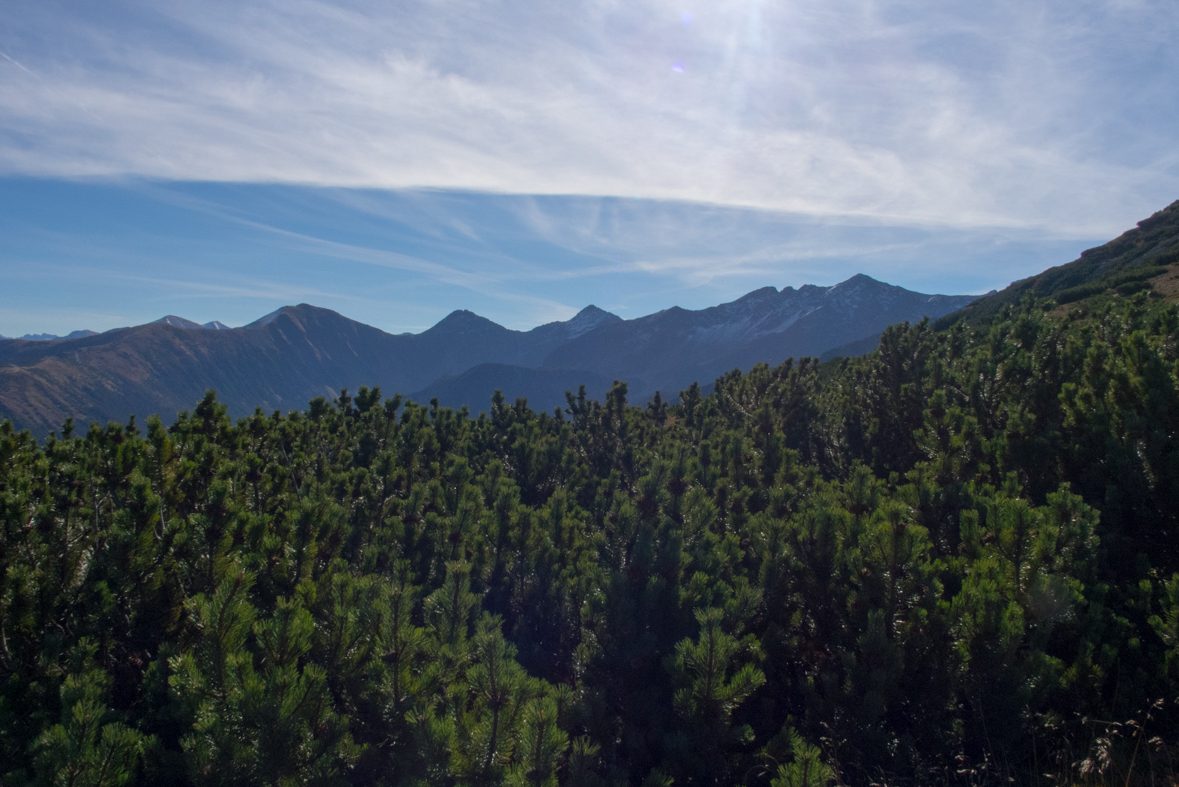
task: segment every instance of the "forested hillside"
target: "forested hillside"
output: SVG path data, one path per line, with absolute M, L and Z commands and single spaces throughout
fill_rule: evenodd
M 993 318 L 1001 308 L 1013 306 L 1026 296 L 1050 297 L 1062 306 L 1110 292 L 1124 296 L 1153 289 L 1172 298 L 1179 289 L 1174 265 L 1179 261 L 1179 200 L 1162 209 L 1109 243 L 1087 250 L 1075 261 L 1051 268 L 1035 276 L 1015 282 L 996 295 L 982 299 L 937 321 L 938 326 L 947 326 L 961 319 L 974 323 L 981 323 Z

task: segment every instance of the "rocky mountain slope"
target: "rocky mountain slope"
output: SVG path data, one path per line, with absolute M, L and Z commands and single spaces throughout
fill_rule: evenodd
M 633 392 L 649 397 L 656 389 L 674 396 L 694 381 L 705 383 L 734 368 L 746 369 L 761 361 L 775 365 L 789 357 L 814 356 L 880 332 L 886 325 L 948 314 L 975 300 L 974 296 L 924 295 L 858 275 L 832 287 L 761 288 L 733 302 L 697 311 L 674 308 L 634 320 L 616 322 L 578 337 L 545 359 L 541 368 L 574 368 L 627 380 Z

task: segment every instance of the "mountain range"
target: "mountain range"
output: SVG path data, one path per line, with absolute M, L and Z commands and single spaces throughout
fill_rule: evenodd
M 53 341 L 65 339 L 70 339 L 83 338 L 97 334 L 97 332 L 88 330 L 76 330 L 64 336 L 44 333 L 36 334 L 27 334 L 15 338 L 26 341 Z M 0 335 L 0 340 L 6 340 L 10 338 Z
M 380 386 L 387 396 L 397 390 L 422 403 L 436 397 L 443 406 L 486 410 L 493 390 L 500 389 L 508 400 L 526 396 L 534 410 L 565 405 L 564 392 L 585 384 L 590 395 L 599 399 L 616 379 L 628 381 L 633 402 L 660 391 L 669 401 L 695 380 L 705 386 L 722 373 L 762 362 L 776 364 L 788 357 L 867 353 L 887 324 L 944 316 L 969 304 L 976 296 L 925 295 L 858 275 L 835 286 L 764 287 L 729 303 L 695 311 L 675 307 L 629 321 L 591 305 L 569 320 L 522 331 L 510 330 L 469 311 L 455 311 L 423 333 L 392 335 L 329 310 L 305 304 L 285 307 L 238 329 L 214 321 L 203 325 L 171 315 L 145 325 L 56 340 L 7 340 L 0 342 L 0 417 L 40 435 L 59 427 L 68 416 L 79 422 L 126 421 L 130 415 L 161 414 L 167 422 L 213 388 L 233 415 L 301 408 L 314 396 L 336 397 L 341 387 Z

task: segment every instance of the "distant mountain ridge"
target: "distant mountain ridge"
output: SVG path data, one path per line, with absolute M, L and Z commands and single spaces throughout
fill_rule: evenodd
M 218 330 L 231 330 L 230 326 L 218 321 L 212 321 L 204 324 L 200 324 L 174 315 L 167 315 L 153 322 L 171 325 L 175 327 L 191 330 L 201 330 L 205 329 Z M 0 334 L 0 341 L 14 338 L 26 341 L 57 341 L 75 339 L 98 335 L 96 331 L 82 329 L 74 331 L 64 336 L 45 333 L 35 334 L 28 334 L 18 337 L 7 337 Z
M 633 401 L 661 391 L 669 401 L 695 380 L 706 386 L 719 374 L 760 362 L 777 363 L 789 356 L 814 355 L 873 336 L 892 323 L 939 317 L 974 301 L 974 296 L 941 296 L 916 293 L 860 275 L 832 287 L 762 288 L 730 303 L 696 311 L 676 307 L 629 321 L 591 305 L 569 320 L 545 324 L 528 331 L 513 331 L 465 309 L 454 312 L 423 333 L 394 335 L 309 304 L 284 307 L 245 326 L 232 329 L 215 322 L 202 325 L 171 314 L 149 324 L 53 342 L 0 341 L 0 416 L 40 434 L 59 427 L 67 416 L 81 422 L 126 421 L 130 415 L 162 414 L 166 420 L 189 408 L 211 387 L 234 415 L 301 408 L 314 396 L 337 397 L 340 387 L 380 386 L 385 393 L 401 392 L 422 403 L 437 397 L 444 406 L 484 410 L 497 387 L 510 399 L 525 397 L 536 410 L 564 405 L 564 392 L 584 383 L 591 395 L 601 396 L 614 379 L 628 380 Z
M 155 321 L 155 323 L 161 323 L 188 330 L 232 330 L 230 327 L 218 321 L 212 321 L 204 324 L 200 324 L 174 315 L 167 315 Z
M 725 304 L 696 311 L 676 307 L 633 320 L 613 322 L 576 338 L 543 360 L 541 368 L 573 368 L 629 380 L 632 392 L 649 397 L 656 389 L 675 396 L 694 381 L 707 382 L 734 368 L 746 369 L 759 362 L 777 364 L 789 357 L 817 356 L 830 349 L 879 333 L 886 325 L 945 315 L 971 303 L 976 296 L 925 295 L 881 282 L 861 274 L 828 288 L 808 284 L 798 289 L 765 287 Z
M 28 334 L 18 337 L 7 337 L 0 335 L 0 340 L 6 340 L 14 338 L 26 341 L 51 341 L 82 338 L 89 336 L 97 335 L 97 332 L 88 330 L 76 330 L 64 336 L 60 336 L 46 333 L 34 334 Z

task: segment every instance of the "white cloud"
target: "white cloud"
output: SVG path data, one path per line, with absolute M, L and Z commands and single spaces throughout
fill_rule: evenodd
M 275 182 L 387 188 L 451 188 L 522 194 L 636 195 L 828 216 L 965 227 L 1039 227 L 1089 237 L 1111 234 L 1179 195 L 1175 158 L 1179 110 L 1170 96 L 1177 59 L 1167 44 L 1179 27 L 1169 5 L 1161 2 L 919 3 L 900 0 L 731 0 L 707 4 L 646 0 L 523 5 L 511 2 L 324 3 L 302 0 L 249 5 L 213 0 L 204 3 L 124 2 L 103 11 L 28 3 L 14 10 L 10 33 L 0 35 L 0 172 L 46 176 L 137 175 L 164 179 Z

